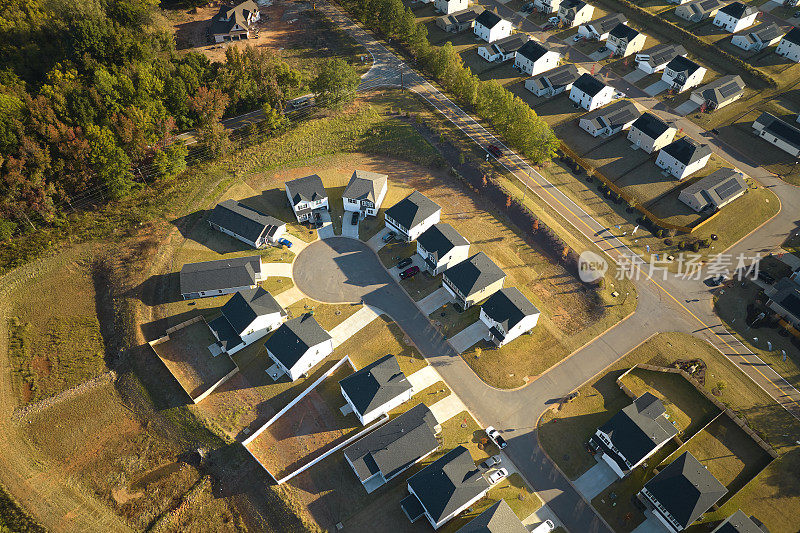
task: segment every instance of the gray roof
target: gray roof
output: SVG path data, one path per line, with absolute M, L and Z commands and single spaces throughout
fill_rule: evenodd
M 796 45 L 800 46 L 800 28 L 796 27 L 792 27 L 790 31 L 783 37 L 782 41 L 785 40 Z
M 625 407 L 599 428 L 611 439 L 613 444 L 633 466 L 664 442 L 675 436 L 679 430 L 664 417 L 665 411 L 663 403 L 652 394 L 648 392 L 635 399 L 633 403 Z M 616 458 L 613 451 L 608 450 L 609 454 L 620 466 L 621 470 L 625 471 L 629 469 L 621 458 Z
M 758 11 L 758 10 L 749 5 L 743 3 L 738 1 L 736 1 L 727 5 L 719 10 L 720 12 L 735 18 L 740 19 L 748 16 Z
M 444 271 L 443 276 L 463 294 L 467 296 L 480 291 L 499 280 L 504 279 L 506 275 L 485 253 L 480 252 L 467 259 L 451 267 Z
M 475 20 L 476 24 L 480 24 L 488 28 L 492 28 L 503 19 L 500 16 L 492 11 L 487 9 L 478 15 Z
M 415 191 L 407 197 L 388 209 L 385 214 L 405 228 L 409 229 L 422 222 L 437 212 L 441 210 L 440 206 L 418 191 Z
M 764 130 L 794 147 L 800 150 L 800 130 L 787 122 L 767 112 L 763 112 L 756 120 L 755 123 L 761 124 Z
M 699 94 L 704 100 L 712 102 L 718 105 L 731 100 L 743 94 L 745 85 L 741 77 L 737 75 L 725 75 L 693 92 L 693 94 Z
M 687 53 L 683 46 L 669 43 L 670 44 L 660 44 L 639 53 L 651 56 L 647 63 L 654 67 L 660 65 L 665 64 L 672 60 L 675 56 L 684 55 Z
M 539 80 L 544 85 L 542 82 L 546 79 L 548 81 L 548 85 L 554 88 L 557 88 L 565 86 L 575 82 L 580 76 L 576 66 L 572 63 L 567 63 L 532 77 L 532 79 Z
M 211 25 L 209 30 L 211 34 L 216 35 L 229 33 L 236 24 L 246 29 L 248 29 L 247 18 L 250 13 L 259 11 L 258 5 L 252 0 L 246 0 L 233 6 L 227 5 L 221 6 L 219 12 L 212 18 Z
M 764 525 L 753 516 L 749 517 L 740 510 L 737 511 L 724 520 L 712 533 L 769 533 Z
M 685 528 L 694 522 L 729 491 L 689 452 L 685 452 L 662 470 L 643 486 L 668 510 L 668 512 Z
M 680 6 L 680 5 L 676 8 L 676 12 L 684 7 L 694 12 L 695 15 L 704 15 L 725 5 L 726 0 L 696 0 Z
M 236 332 L 224 315 L 216 318 L 207 323 L 211 330 L 218 339 L 216 344 L 225 351 L 227 351 L 234 347 L 243 343 L 239 333 Z
M 411 385 L 400 368 L 394 355 L 388 354 L 339 381 L 339 385 L 350 400 L 358 413 L 363 415 L 412 389 Z
M 489 485 L 472 458 L 469 451 L 464 446 L 458 446 L 435 461 L 408 479 L 408 484 L 433 521 L 438 522 L 478 496 L 488 491 Z
M 796 319 L 800 318 L 800 286 L 794 281 L 789 278 L 783 277 L 774 286 L 774 294 L 769 298 L 782 307 Z
M 285 226 L 285 223 L 271 216 L 267 215 L 234 200 L 228 199 L 216 205 L 209 216 L 208 222 L 229 230 L 253 242 L 257 242 L 263 235 L 273 235 L 278 227 Z
M 599 129 L 606 127 L 610 127 L 613 129 L 620 127 L 635 120 L 640 116 L 640 112 L 632 102 L 626 99 L 622 99 L 603 107 L 584 114 L 580 120 L 588 120 L 595 123 L 595 127 Z
M 627 22 L 627 19 L 623 13 L 613 13 L 585 23 L 587 25 L 591 25 L 601 35 L 609 32 L 619 24 L 623 24 Z
M 239 291 L 230 298 L 222 308 L 222 313 L 237 333 L 241 335 L 245 330 L 257 317 L 279 312 L 283 317 L 287 314 L 271 294 L 261 287 L 256 288 L 243 290 Z
M 619 23 L 610 31 L 609 35 L 615 37 L 619 39 L 625 39 L 628 41 L 632 40 L 641 33 L 624 23 Z
M 738 195 L 748 187 L 741 173 L 735 170 L 728 168 L 721 168 L 690 185 L 681 191 L 680 195 L 687 195 L 702 199 L 701 204 L 706 205 L 710 203 L 717 206 Z
M 228 289 L 256 285 L 256 275 L 261 269 L 261 259 L 259 255 L 244 257 L 223 259 L 212 261 L 184 264 L 180 272 L 180 286 L 181 294 L 186 294 Z
M 631 126 L 632 129 L 637 129 L 649 137 L 654 140 L 661 136 L 666 131 L 671 128 L 671 126 L 652 113 L 644 112 Z
M 439 445 L 436 435 L 437 421 L 425 404 L 421 403 L 386 423 L 344 449 L 344 455 L 352 465 L 362 483 L 379 472 L 386 478 L 391 477 L 437 449 Z
M 359 200 L 368 200 L 374 203 L 379 195 L 381 190 L 387 185 L 388 175 L 372 172 L 359 170 L 355 170 L 347 186 L 341 195 L 345 198 L 349 198 Z
M 765 22 L 757 26 L 748 32 L 746 32 L 757 37 L 761 42 L 769 42 L 784 35 L 785 32 L 781 29 L 781 27 L 774 23 L 769 23 Z
M 311 314 L 306 314 L 300 317 L 285 322 L 273 333 L 265 343 L 265 346 L 285 368 L 291 369 L 310 348 L 330 340 L 331 336 L 321 327 Z
M 541 44 L 532 40 L 528 40 L 516 53 L 534 62 L 541 58 L 550 50 Z
M 448 22 L 462 24 L 476 19 L 478 15 L 484 11 L 484 8 L 480 6 L 472 6 L 472 7 L 446 15 L 439 18 L 446 18 Z
M 592 97 L 598 94 L 607 85 L 595 77 L 587 73 L 583 73 L 573 84 L 573 88 L 576 88 Z
M 687 136 L 674 141 L 661 149 L 666 153 L 670 155 L 678 161 L 687 166 L 713 153 L 708 145 L 697 143 Z
M 540 313 L 538 308 L 532 303 L 515 287 L 510 287 L 501 289 L 490 296 L 482 306 L 483 312 L 494 321 L 500 323 L 507 332 L 526 317 Z
M 563 8 L 565 12 L 568 19 L 574 19 L 574 15 L 588 5 L 586 3 L 580 0 L 564 0 L 559 7 L 559 12 Z
M 457 531 L 456 533 L 528 533 L 527 529 L 507 503 L 505 500 L 499 500 L 479 515 Z
M 284 184 L 292 201 L 292 206 L 302 202 L 307 202 L 321 200 L 328 197 L 322 181 L 318 175 L 315 174 L 288 181 Z
M 456 246 L 470 245 L 469 241 L 462 236 L 449 224 L 445 223 L 438 223 L 429 228 L 418 237 L 417 242 L 425 251 L 436 255 L 437 259 L 445 255 Z
M 517 33 L 493 42 L 490 46 L 495 53 L 502 53 L 507 54 L 521 49 L 525 43 L 529 42 L 530 38 L 526 33 Z
M 700 65 L 685 57 L 678 55 L 673 58 L 665 67 L 668 68 L 678 73 L 683 73 L 687 78 L 693 73 L 700 68 Z

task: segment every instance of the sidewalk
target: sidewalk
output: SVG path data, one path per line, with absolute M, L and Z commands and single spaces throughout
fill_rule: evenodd
M 275 299 L 278 304 L 285 308 L 304 298 L 304 296 L 300 290 L 295 286 L 275 296 Z
M 333 328 L 329 333 L 333 340 L 334 349 L 339 346 L 356 333 L 365 327 L 382 313 L 379 309 L 365 305 L 355 313 Z

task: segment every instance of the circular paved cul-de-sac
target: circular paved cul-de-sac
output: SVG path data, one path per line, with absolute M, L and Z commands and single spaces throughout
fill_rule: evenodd
M 345 237 L 334 237 L 312 243 L 299 253 L 293 264 L 293 280 L 299 290 L 312 299 L 325 303 L 354 303 L 363 301 L 381 307 L 380 300 L 387 296 L 385 292 L 393 292 L 397 287 L 375 253 L 363 242 Z

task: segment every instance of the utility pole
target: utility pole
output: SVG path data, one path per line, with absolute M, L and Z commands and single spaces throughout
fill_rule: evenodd
M 401 66 L 400 71 L 400 81 L 401 91 L 405 90 L 404 89 L 404 87 L 403 70 Z

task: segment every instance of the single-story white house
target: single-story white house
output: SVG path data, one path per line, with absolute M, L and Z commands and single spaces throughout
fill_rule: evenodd
M 498 61 L 501 62 L 507 61 L 515 58 L 518 51 L 524 44 L 528 42 L 530 38 L 527 34 L 521 33 L 516 33 L 502 39 L 497 40 L 490 44 L 486 44 L 478 47 L 477 54 L 487 61 L 492 62 Z
M 715 110 L 726 106 L 744 96 L 745 83 L 739 75 L 726 75 L 692 92 L 690 100 L 698 104 L 705 110 Z
M 261 248 L 275 242 L 282 237 L 286 230 L 286 223 L 232 199 L 228 199 L 216 205 L 209 216 L 207 222 L 212 229 L 228 235 L 255 248 Z
M 567 63 L 530 78 L 525 81 L 525 88 L 540 97 L 551 97 L 571 89 L 572 85 L 580 76 L 578 69 L 573 63 Z
M 722 168 L 684 188 L 679 194 L 679 199 L 695 211 L 699 212 L 706 208 L 719 209 L 743 195 L 749 189 L 742 173 L 730 168 Z
M 746 51 L 759 51 L 770 46 L 777 44 L 786 33 L 777 24 L 771 23 L 764 23 L 751 30 L 744 31 L 733 35 L 730 43 Z
M 590 39 L 602 41 L 607 39 L 611 30 L 619 24 L 626 24 L 627 18 L 622 13 L 613 13 L 597 19 L 588 21 L 580 25 L 577 33 L 585 39 Z
M 763 112 L 754 122 L 752 126 L 758 136 L 781 149 L 796 158 L 800 157 L 800 129 L 789 123 L 767 112 Z
M 637 68 L 647 74 L 651 74 L 662 71 L 671 60 L 678 56 L 686 56 L 687 52 L 683 46 L 670 43 L 668 44 L 660 44 L 655 46 L 636 55 L 635 60 L 637 64 Z
M 579 127 L 590 134 L 594 137 L 602 136 L 607 137 L 629 128 L 640 115 L 639 111 L 634 103 L 626 99 L 622 99 L 613 103 L 585 114 L 579 120 Z

